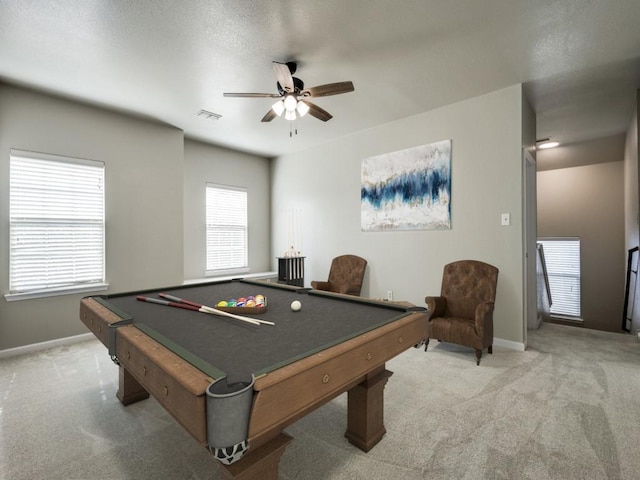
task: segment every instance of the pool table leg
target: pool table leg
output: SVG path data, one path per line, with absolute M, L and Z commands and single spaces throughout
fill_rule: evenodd
M 348 391 L 348 422 L 345 436 L 349 442 L 362 450 L 367 452 L 379 442 L 386 432 L 384 425 L 384 389 L 389 377 L 394 373 L 386 370 L 384 364 L 366 375 L 366 379 Z
M 121 365 L 119 368 L 119 387 L 116 396 L 124 406 L 149 398 L 149 394 L 139 382 Z
M 293 439 L 293 438 L 285 433 L 281 433 L 273 439 L 253 450 L 250 448 L 246 455 L 238 461 L 230 465 L 220 465 L 222 468 L 223 477 L 228 480 L 278 480 L 278 470 L 280 458 L 284 452 L 286 447 Z

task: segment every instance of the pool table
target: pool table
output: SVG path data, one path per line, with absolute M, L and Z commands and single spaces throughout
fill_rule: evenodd
M 80 319 L 103 343 L 119 367 L 119 386 L 117 397 L 125 405 L 153 396 L 198 442 L 209 449 L 223 439 L 211 438 L 217 419 L 210 418 L 215 408 L 209 404 L 211 385 L 227 382 L 231 385 L 250 384 L 247 419 L 233 420 L 246 434 L 247 453 L 228 464 L 221 463 L 225 477 L 239 479 L 277 479 L 279 460 L 291 438 L 283 430 L 300 418 L 344 392 L 348 392 L 346 439 L 365 452 L 377 444 L 385 433 L 383 418 L 383 389 L 392 372 L 385 369 L 385 362 L 426 338 L 427 319 L 423 308 L 284 285 L 269 281 L 231 280 L 118 294 L 86 297 L 80 301 Z M 217 315 L 141 301 L 137 297 L 160 298 L 160 292 L 200 304 L 214 306 L 221 300 L 261 294 L 267 298 L 266 310 L 258 314 L 251 313 L 243 316 L 274 323 L 256 325 Z M 298 299 L 302 305 L 301 311 L 292 311 L 291 303 Z

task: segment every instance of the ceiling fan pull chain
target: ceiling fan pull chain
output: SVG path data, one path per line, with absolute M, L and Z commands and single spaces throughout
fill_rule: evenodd
M 294 126 L 295 120 L 293 120 L 289 122 L 290 130 L 290 137 L 291 139 L 295 132 L 296 137 L 298 133 L 297 129 L 297 125 L 295 128 Z

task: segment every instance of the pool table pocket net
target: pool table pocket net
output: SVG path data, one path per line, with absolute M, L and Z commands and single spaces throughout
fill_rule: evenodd
M 226 376 L 210 384 L 206 391 L 207 399 L 207 436 L 208 448 L 217 460 L 224 464 L 231 464 L 242 458 L 249 448 L 247 437 L 248 426 L 253 396 L 254 377 L 252 375 L 251 382 L 228 383 Z

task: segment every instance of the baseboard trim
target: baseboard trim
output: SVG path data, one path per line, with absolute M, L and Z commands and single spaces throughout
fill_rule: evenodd
M 499 338 L 494 338 L 493 345 L 496 346 L 512 350 L 521 351 L 525 352 L 525 347 L 524 343 L 511 341 Z
M 0 350 L 0 360 L 23 355 L 29 354 L 40 351 L 90 340 L 97 338 L 91 333 L 86 333 L 79 335 L 57 339 L 18 347 L 2 350 Z

